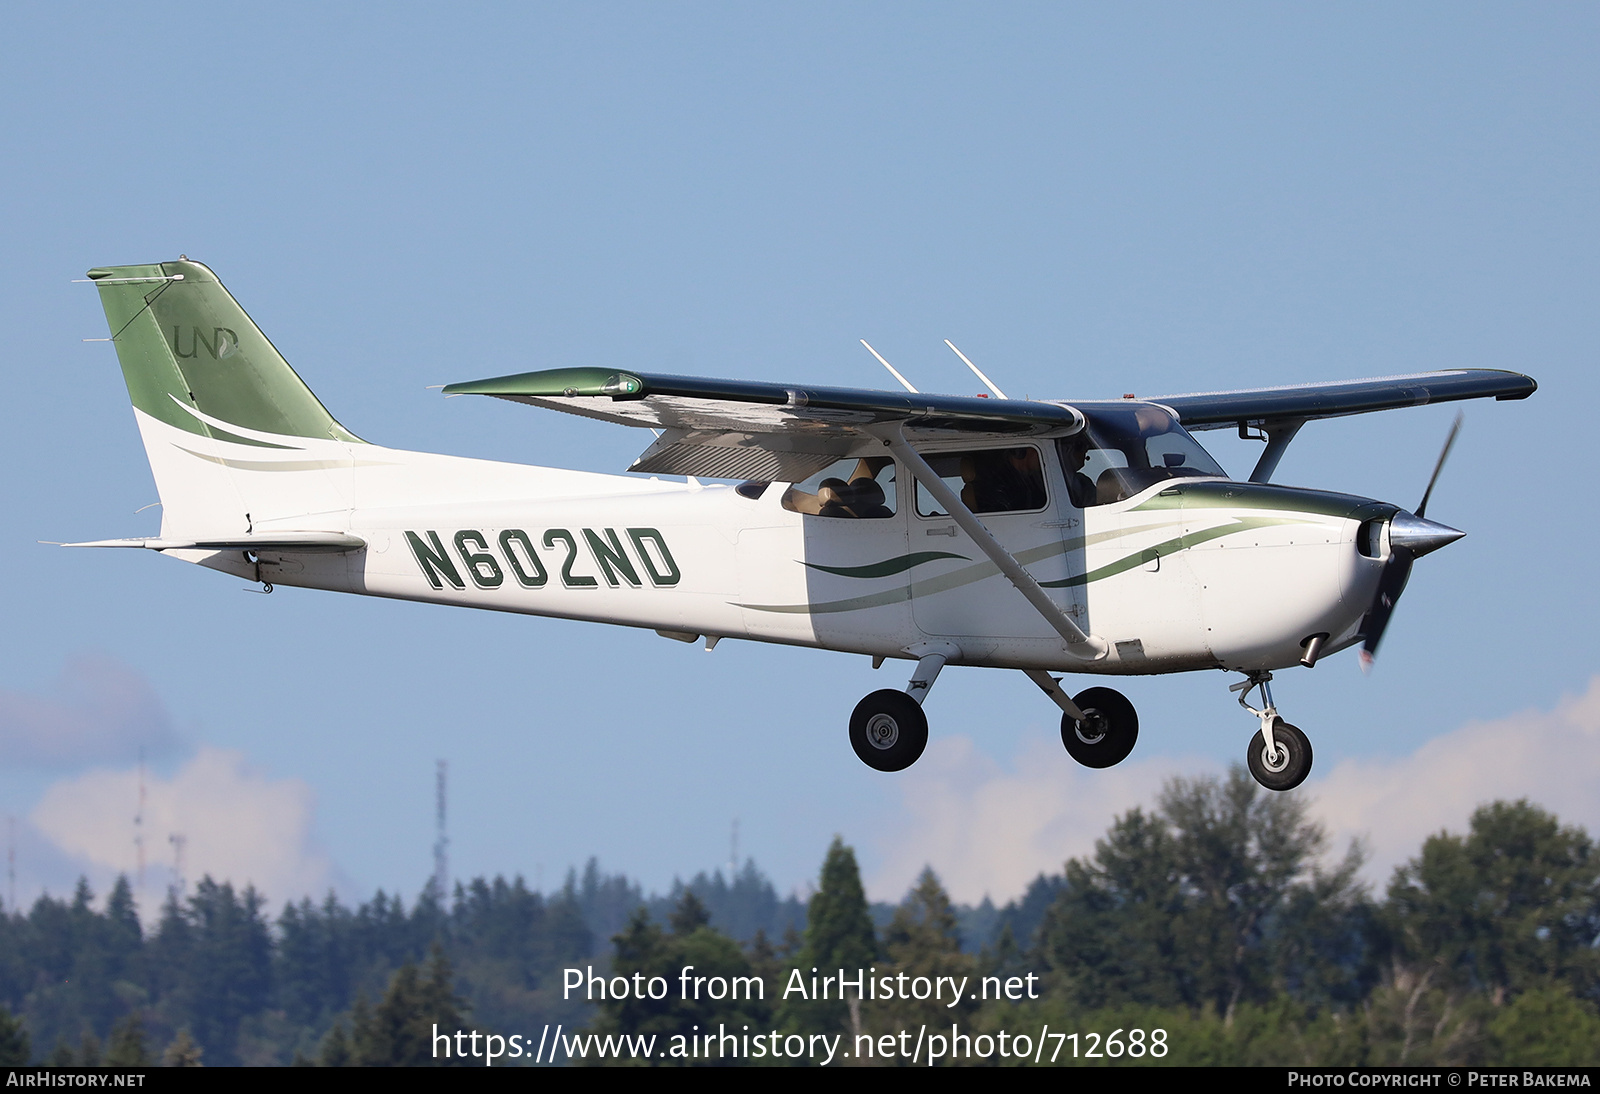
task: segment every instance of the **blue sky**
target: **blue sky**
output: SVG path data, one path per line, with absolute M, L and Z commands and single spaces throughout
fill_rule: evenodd
M 725 642 L 712 654 L 627 630 L 297 591 L 242 596 L 239 581 L 141 553 L 58 551 L 35 541 L 153 533 L 155 495 L 110 347 L 93 290 L 69 282 L 91 266 L 192 256 L 210 264 L 338 418 L 364 437 L 398 447 L 619 472 L 643 446 L 638 433 L 487 400 L 442 400 L 428 385 L 578 363 L 870 387 L 889 380 L 856 342 L 864 336 L 922 388 L 969 393 L 975 384 L 940 341 L 950 337 L 1010 393 L 1072 399 L 1298 382 L 1462 366 L 1516 368 L 1541 382 L 1529 402 L 1475 405 L 1428 514 L 1470 534 L 1418 567 L 1373 674 L 1362 678 L 1352 653 L 1279 677 L 1277 699 L 1317 746 L 1313 780 L 1336 834 L 1464 826 L 1475 776 L 1456 773 L 1442 794 L 1431 754 L 1468 754 L 1487 794 L 1530 797 L 1600 827 L 1595 703 L 1572 702 L 1600 671 L 1589 550 L 1597 529 L 1585 482 L 1594 462 L 1600 12 L 1580 5 L 609 5 L 141 6 L 17 7 L 0 48 L 9 89 L 0 107 L 5 506 L 0 513 L 0 810 L 19 819 L 19 896 L 132 865 L 133 755 L 150 753 L 149 860 L 170 863 L 170 831 L 190 839 L 190 869 L 237 873 L 282 900 L 309 886 L 416 891 L 431 869 L 433 762 L 450 759 L 455 873 L 520 872 L 549 886 L 591 854 L 653 887 L 727 861 L 729 828 L 784 890 L 806 884 L 834 832 L 858 846 L 874 896 L 892 898 L 925 860 L 964 898 L 1014 895 L 1031 871 L 1087 851 L 1116 811 L 1151 797 L 1164 776 L 1223 771 L 1254 732 L 1217 673 L 1127 682 L 1143 724 L 1132 767 L 1095 776 L 1059 757 L 1054 710 L 1019 674 L 962 669 L 944 674 L 929 704 L 934 745 L 908 778 L 870 773 L 849 752 L 843 724 L 865 691 L 904 682 L 843 655 Z M 1290 450 L 1277 478 L 1415 504 L 1454 410 L 1427 408 L 1311 425 Z M 1383 770 L 1417 786 L 1374 815 L 1349 805 L 1350 772 Z M 1247 473 L 1255 449 L 1211 433 L 1201 438 L 1234 473 Z M 1540 727 L 1558 723 L 1554 755 L 1528 760 Z M 997 797 L 1032 803 L 997 821 L 977 804 Z

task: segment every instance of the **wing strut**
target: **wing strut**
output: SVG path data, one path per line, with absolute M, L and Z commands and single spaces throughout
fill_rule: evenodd
M 1067 643 L 1067 652 L 1083 660 L 1097 660 L 1107 653 L 1107 644 L 1103 639 L 1087 634 L 1074 623 L 1015 559 L 988 531 L 972 512 L 904 438 L 900 423 L 890 423 L 867 429 L 883 441 L 919 482 L 937 500 L 989 558 Z
M 1264 426 L 1266 446 L 1248 480 L 1253 483 L 1268 483 L 1287 448 L 1305 422 L 1305 418 L 1271 419 Z

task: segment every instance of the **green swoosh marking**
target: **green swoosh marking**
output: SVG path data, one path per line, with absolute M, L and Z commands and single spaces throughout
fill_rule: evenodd
M 1264 509 L 1360 520 L 1356 515 L 1361 510 L 1384 505 L 1365 498 L 1332 492 L 1265 484 L 1208 481 L 1187 483 L 1157 493 L 1133 508 L 1134 512 L 1167 509 L 1195 510 L 1209 508 Z
M 789 605 L 733 604 L 753 610 L 787 614 L 828 614 L 866 609 L 905 601 L 913 595 L 923 596 L 976 582 L 999 573 L 993 563 L 985 561 L 931 579 L 866 595 L 827 602 Z M 1016 557 L 1021 564 L 1028 565 L 1068 550 L 1068 543 L 1057 542 L 1017 552 Z
M 868 579 L 890 576 L 904 572 L 920 564 L 941 559 L 955 559 L 970 561 L 970 557 L 950 552 L 927 551 L 910 553 L 900 557 L 860 566 L 829 566 L 808 562 L 801 563 L 810 568 L 844 577 Z
M 272 461 L 248 461 L 207 454 L 174 444 L 179 450 L 201 459 L 235 469 L 251 471 L 276 472 L 291 472 L 342 469 L 348 469 L 360 466 L 393 466 L 390 461 L 374 461 L 345 458 L 326 460 Z
M 1204 542 L 1265 526 L 1286 524 L 1309 523 L 1291 518 L 1243 518 L 1229 524 L 1217 526 L 1191 535 L 1186 535 L 1170 539 L 1083 574 L 1056 581 L 1040 583 L 1043 588 L 1077 587 L 1125 572 L 1149 561 L 1154 557 L 1173 554 Z
M 819 603 L 784 605 L 736 604 L 751 610 L 785 614 L 828 614 L 866 609 L 905 601 L 913 595 L 925 596 L 970 584 L 998 574 L 1000 570 L 991 562 L 986 561 L 931 579 L 869 595 Z M 1144 564 L 1153 554 L 1169 555 L 1204 542 L 1265 526 L 1312 523 L 1303 519 L 1262 517 L 1241 519 L 1189 535 L 1172 538 L 1084 574 L 1041 584 L 1045 588 L 1081 586 L 1119 574 Z M 1026 566 L 1068 550 L 1070 545 L 1064 542 L 1030 549 L 1016 554 L 1018 562 Z M 1086 539 L 1102 541 L 1151 530 L 1149 526 L 1092 535 Z

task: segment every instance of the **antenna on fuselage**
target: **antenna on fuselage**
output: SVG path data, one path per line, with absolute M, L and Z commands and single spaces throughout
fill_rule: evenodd
M 909 393 L 920 393 L 913 385 L 864 339 L 860 339 L 861 343 L 894 377 Z
M 973 372 L 995 397 L 1002 399 L 1007 399 L 1006 395 L 963 353 L 948 339 L 944 339 L 945 343 L 967 366 Z

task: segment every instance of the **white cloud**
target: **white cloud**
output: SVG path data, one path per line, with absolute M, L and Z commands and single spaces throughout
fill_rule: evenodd
M 1038 873 L 1060 873 L 1067 858 L 1088 856 L 1114 816 L 1151 800 L 1167 779 L 1175 775 L 1215 772 L 1214 763 L 1173 757 L 1134 758 L 1108 770 L 1094 771 L 1079 766 L 1061 747 L 1042 740 L 1031 741 L 1008 771 L 961 734 L 935 739 L 903 782 L 904 820 L 891 826 L 878 843 L 880 865 L 867 884 L 873 899 L 899 901 L 925 867 L 931 865 L 954 900 L 974 904 L 987 894 L 1000 903 L 1020 895 Z
M 12 766 L 55 768 L 82 767 L 98 763 L 134 760 L 142 746 L 151 757 L 166 753 L 180 743 L 164 705 L 145 680 L 126 665 L 106 656 L 82 655 L 67 663 L 50 696 L 0 689 L 0 750 Z
M 1600 677 L 1595 677 L 1584 695 L 1562 701 L 1553 711 L 1526 711 L 1494 722 L 1473 723 L 1427 742 L 1408 757 L 1388 760 L 1343 760 L 1327 775 L 1308 784 L 1315 801 L 1311 810 L 1340 844 L 1360 836 L 1373 854 L 1365 875 L 1379 885 L 1386 883 L 1394 867 L 1417 855 L 1423 840 L 1443 829 L 1464 833 L 1473 809 L 1492 800 L 1526 798 L 1560 818 L 1565 825 L 1582 824 L 1592 834 L 1600 830 Z
M 204 747 L 169 779 L 147 776 L 143 828 L 148 862 L 162 864 L 150 873 L 170 879 L 171 834 L 184 836 L 185 873 L 190 884 L 204 875 L 242 887 L 252 884 L 275 903 L 325 892 L 336 878 L 332 863 L 311 837 L 315 805 L 312 789 L 300 779 L 271 779 L 249 768 L 242 753 Z M 135 872 L 134 818 L 139 796 L 137 768 L 93 771 L 52 785 L 29 817 L 35 828 L 65 853 L 108 874 Z
M 1136 806 L 1150 807 L 1169 777 L 1221 774 L 1213 761 L 1173 757 L 1135 758 L 1106 771 L 1078 767 L 1060 748 L 1036 739 L 1008 767 L 994 761 L 963 735 L 938 738 L 904 780 L 901 819 L 886 826 L 875 843 L 880 864 L 867 885 L 874 899 L 900 900 L 925 866 L 932 865 L 954 900 L 975 903 L 986 894 L 999 903 L 1020 895 L 1039 872 L 1059 873 L 1067 858 L 1088 856 L 1116 816 Z M 1371 855 L 1364 875 L 1381 888 L 1395 867 L 1417 854 L 1425 838 L 1443 829 L 1464 833 L 1474 808 L 1491 800 L 1527 798 L 1570 824 L 1600 833 L 1600 676 L 1584 695 L 1562 702 L 1552 711 L 1529 711 L 1490 723 L 1474 723 L 1442 735 L 1401 758 L 1346 760 L 1304 786 L 1312 816 L 1327 829 L 1331 857 L 1340 857 L 1352 838 L 1362 839 Z

